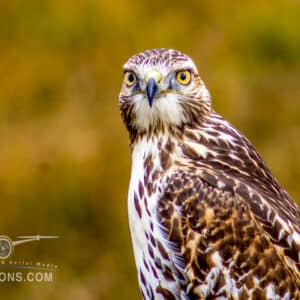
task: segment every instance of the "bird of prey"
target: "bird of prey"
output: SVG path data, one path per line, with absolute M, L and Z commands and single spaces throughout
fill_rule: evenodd
M 194 63 L 187 55 L 173 49 L 151 49 L 133 56 L 124 64 L 124 80 L 119 98 L 121 115 L 129 133 L 132 162 L 131 176 L 128 195 L 128 211 L 131 235 L 140 288 L 143 299 L 300 299 L 300 209 L 294 201 L 273 176 L 261 157 L 246 137 L 212 109 L 210 95 Z

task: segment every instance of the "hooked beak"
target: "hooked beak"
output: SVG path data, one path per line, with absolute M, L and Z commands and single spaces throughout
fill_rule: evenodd
M 145 77 L 146 86 L 145 91 L 147 96 L 148 102 L 150 107 L 152 107 L 153 101 L 155 97 L 159 92 L 160 90 L 159 85 L 161 81 L 162 77 L 161 73 L 159 71 L 155 70 L 151 70 L 149 71 L 148 71 Z
M 146 88 L 146 92 L 148 100 L 150 107 L 152 107 L 154 97 L 155 97 L 159 89 L 156 80 L 154 78 L 150 78 L 147 83 Z

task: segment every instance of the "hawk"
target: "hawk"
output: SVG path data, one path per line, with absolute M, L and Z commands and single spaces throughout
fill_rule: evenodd
M 129 133 L 132 162 L 132 168 L 128 196 L 128 209 L 130 228 L 139 283 L 143 299 L 300 299 L 300 209 L 289 195 L 279 184 L 247 138 L 212 109 L 210 95 L 194 63 L 187 55 L 172 49 L 151 49 L 133 56 L 124 64 L 124 80 L 119 98 L 121 114 Z

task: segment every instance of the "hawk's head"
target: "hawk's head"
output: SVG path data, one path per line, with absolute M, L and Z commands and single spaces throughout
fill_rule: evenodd
M 135 132 L 145 132 L 164 127 L 168 127 L 173 125 L 180 126 L 185 123 L 197 122 L 206 114 L 210 112 L 210 98 L 209 93 L 200 77 L 197 69 L 193 61 L 186 55 L 175 50 L 169 49 L 151 49 L 133 56 L 124 64 L 124 80 L 120 94 L 120 102 L 121 112 L 128 129 Z

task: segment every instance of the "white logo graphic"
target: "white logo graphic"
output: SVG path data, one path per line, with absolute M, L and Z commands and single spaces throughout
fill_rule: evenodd
M 17 240 L 13 241 L 7 236 L 0 236 L 0 259 L 6 259 L 10 257 L 13 253 L 14 251 L 14 247 L 20 244 L 21 244 L 34 241 L 39 241 L 42 239 L 55 239 L 60 237 L 58 236 L 46 236 L 37 235 L 33 236 L 19 236 L 16 238 L 21 240 Z

